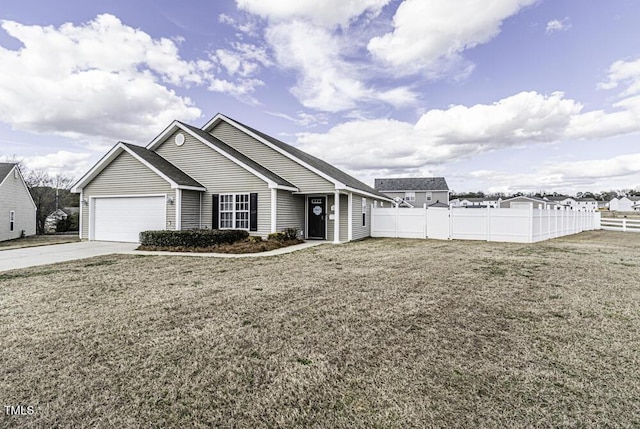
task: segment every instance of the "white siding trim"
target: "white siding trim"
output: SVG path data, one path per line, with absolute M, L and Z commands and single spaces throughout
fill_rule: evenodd
M 353 193 L 349 191 L 348 196 L 348 241 L 352 241 L 353 239 Z
M 273 188 L 271 188 L 271 225 L 270 229 L 271 233 L 275 233 L 277 228 L 277 189 Z
M 176 195 L 174 203 L 176 208 L 175 211 L 175 229 L 176 231 L 181 230 L 181 226 L 182 200 L 182 190 L 180 189 L 176 189 L 175 194 Z
M 335 191 L 334 196 L 334 243 L 339 245 L 340 241 L 339 237 L 340 235 L 340 193 L 337 191 Z
M 79 238 L 82 239 L 83 223 L 82 218 L 83 220 L 83 204 L 84 206 L 83 199 L 83 190 L 80 191 L 80 196 L 79 215 Z

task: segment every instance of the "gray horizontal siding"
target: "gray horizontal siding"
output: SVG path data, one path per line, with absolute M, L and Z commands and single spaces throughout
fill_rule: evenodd
M 431 191 L 432 197 L 430 201 L 427 201 L 426 196 L 426 192 L 422 191 L 415 191 L 415 197 L 416 197 L 415 201 L 407 201 L 415 207 L 423 207 L 425 203 L 428 205 L 438 202 L 438 201 L 447 205 L 449 201 L 448 196 L 449 195 L 447 191 Z M 388 191 L 383 193 L 393 199 L 397 197 L 404 198 L 405 196 L 405 192 L 394 192 Z
M 210 131 L 213 135 L 234 148 L 299 188 L 301 192 L 312 193 L 333 192 L 335 188 L 333 184 L 319 175 L 306 168 L 259 141 L 223 121 Z
M 83 189 L 83 198 L 88 199 L 95 196 L 118 195 L 124 195 L 165 194 L 175 199 L 175 193 L 170 184 L 132 156 L 126 152 L 123 152 Z M 88 239 L 90 213 L 87 205 L 82 206 L 82 225 L 81 238 Z M 175 204 L 167 204 L 167 229 L 175 229 Z
M 286 228 L 296 228 L 304 233 L 305 217 L 305 196 L 301 195 L 293 195 L 291 192 L 282 190 L 277 190 L 277 211 L 276 228 L 279 232 Z
M 366 206 L 364 207 L 366 216 L 366 222 L 363 227 L 363 208 L 362 206 L 364 198 L 358 195 L 353 195 L 352 203 L 353 225 L 353 239 L 356 240 L 370 236 L 370 207 L 371 199 L 366 199 Z
M 196 229 L 200 228 L 200 191 L 193 191 L 183 190 L 182 193 L 181 220 L 181 229 Z
M 20 175 L 15 176 L 12 170 L 0 186 L 0 241 L 14 239 L 20 237 L 23 230 L 27 236 L 36 235 L 36 211 L 29 194 Z M 10 229 L 10 214 L 11 210 L 15 212 L 13 232 Z
M 266 236 L 270 231 L 270 200 L 270 190 L 267 183 L 217 152 L 189 134 L 181 131 L 177 131 L 170 136 L 156 148 L 156 152 L 204 186 L 208 190 L 202 194 L 202 227 L 212 228 L 212 194 L 258 193 L 258 231 L 251 234 Z M 182 146 L 177 146 L 174 142 L 175 136 L 180 132 L 184 133 L 185 141 Z

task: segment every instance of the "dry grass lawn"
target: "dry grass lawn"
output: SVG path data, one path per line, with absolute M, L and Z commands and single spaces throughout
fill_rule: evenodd
M 81 241 L 76 233 L 75 235 L 38 235 L 4 241 L 0 241 L 0 251 L 18 248 L 34 247 L 38 246 L 68 243 Z
M 370 428 L 640 427 L 640 237 L 636 234 L 597 231 L 535 244 L 505 244 L 481 242 L 375 239 L 338 246 L 326 245 L 276 257 L 243 259 L 210 259 L 169 256 L 109 256 L 0 274 L 0 395 L 4 405 L 34 406 L 33 416 L 0 416 L 0 427 L 121 427 Z

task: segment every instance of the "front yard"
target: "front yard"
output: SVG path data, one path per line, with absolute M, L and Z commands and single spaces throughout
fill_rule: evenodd
M 62 264 L 0 273 L 0 389 L 3 405 L 33 407 L 33 415 L 0 416 L 0 427 L 294 427 L 298 428 L 521 427 L 640 427 L 640 240 L 637 234 L 596 231 L 534 244 L 511 244 L 453 241 L 374 239 L 337 246 L 327 245 L 271 258 L 219 259 L 166 256 L 109 256 Z

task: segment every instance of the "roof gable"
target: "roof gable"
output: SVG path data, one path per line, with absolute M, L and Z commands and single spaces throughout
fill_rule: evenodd
M 444 177 L 428 177 L 424 178 L 383 178 L 375 179 L 375 189 L 379 191 L 448 191 L 449 189 Z
M 12 176 L 11 172 L 14 171 L 18 178 L 25 192 L 34 208 L 37 207 L 35 203 L 27 185 L 20 171 L 15 163 L 0 163 L 0 186 L 2 186 L 8 178 Z
M 0 163 L 0 184 L 5 181 L 4 180 L 10 173 L 16 165 L 17 164 L 11 163 Z
M 79 192 L 86 186 L 120 155 L 123 151 L 128 153 L 170 184 L 172 188 L 198 190 L 204 191 L 206 188 L 158 154 L 145 148 L 135 145 L 123 142 L 119 142 L 87 173 L 73 185 L 72 192 Z
M 299 190 L 295 186 L 271 171 L 252 160 L 207 132 L 179 121 L 175 121 L 153 140 L 145 149 L 153 151 L 166 141 L 166 138 L 176 131 L 180 130 L 189 134 L 207 146 L 248 171 L 268 183 L 270 187 L 285 189 L 293 191 Z
M 337 189 L 342 189 L 347 188 L 354 191 L 391 201 L 388 197 L 382 194 L 375 189 L 358 180 L 332 165 L 297 148 L 272 137 L 264 133 L 242 123 L 221 114 L 218 114 L 208 122 L 202 129 L 205 132 L 209 133 L 219 122 L 223 121 L 275 150 L 285 156 L 333 183 Z

